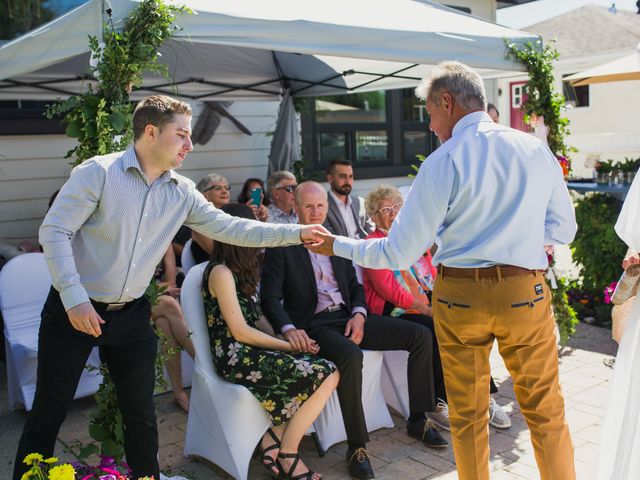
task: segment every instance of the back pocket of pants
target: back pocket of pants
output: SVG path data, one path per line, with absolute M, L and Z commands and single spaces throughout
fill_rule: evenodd
M 467 309 L 472 307 L 471 306 L 467 304 L 459 303 L 454 301 L 443 299 L 437 299 L 437 302 L 445 305 L 450 309 L 457 307 L 458 308 L 463 308 Z
M 511 308 L 520 308 L 527 307 L 532 308 L 536 305 L 535 304 L 543 300 L 545 296 L 541 296 L 528 300 L 524 300 L 521 302 L 513 303 L 511 304 Z

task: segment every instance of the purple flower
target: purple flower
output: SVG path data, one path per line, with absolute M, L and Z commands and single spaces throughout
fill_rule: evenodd
M 604 289 L 604 301 L 606 304 L 610 304 L 611 302 L 612 297 L 613 293 L 614 292 L 618 282 L 614 281 L 608 286 Z

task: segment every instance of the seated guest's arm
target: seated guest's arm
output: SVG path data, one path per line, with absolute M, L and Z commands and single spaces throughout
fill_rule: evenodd
M 273 324 L 274 328 L 277 332 L 282 332 L 283 327 L 294 324 L 292 320 L 283 306 L 282 301 L 284 297 L 285 267 L 285 262 L 283 250 L 279 248 L 267 248 L 265 251 L 265 257 L 261 274 L 261 290 L 260 294 L 262 311 L 269 321 Z
M 308 336 L 304 330 L 296 328 L 293 321 L 283 306 L 282 301 L 284 297 L 284 286 L 286 271 L 285 265 L 284 250 L 280 248 L 267 248 L 265 252 L 265 259 L 263 265 L 261 277 L 261 305 L 263 313 L 275 328 L 277 334 L 281 332 L 296 352 L 318 353 L 320 347 Z
M 223 317 L 232 335 L 238 342 L 266 349 L 274 349 L 286 351 L 293 351 L 289 343 L 266 334 L 259 330 L 248 325 L 242 314 L 241 308 L 238 299 L 235 281 L 231 272 L 225 265 L 218 265 L 211 270 L 208 283 L 210 293 L 217 298 Z
M 409 309 L 414 303 L 413 295 L 398 284 L 392 271 L 387 269 L 379 270 L 364 268 L 364 274 L 379 297 L 398 308 Z

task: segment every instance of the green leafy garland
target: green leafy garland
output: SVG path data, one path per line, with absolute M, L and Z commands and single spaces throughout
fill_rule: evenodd
M 544 122 L 549 130 L 547 139 L 550 150 L 555 154 L 567 157 L 570 152 L 576 152 L 575 148 L 567 145 L 566 138 L 569 133 L 569 119 L 562 115 L 566 101 L 563 95 L 556 91 L 554 87 L 553 62 L 559 58 L 559 52 L 552 46 L 553 42 L 542 48 L 537 44 L 526 43 L 523 47 L 507 41 L 506 43 L 509 50 L 509 54 L 525 66 L 529 75 L 525 88 L 526 92 L 526 98 L 521 107 L 525 114 L 524 121 L 529 124 L 532 115 L 544 116 Z
M 567 158 L 569 152 L 578 151 L 566 143 L 566 137 L 569 133 L 569 119 L 562 115 L 565 104 L 565 97 L 554 89 L 553 62 L 559 58 L 558 52 L 551 43 L 542 48 L 539 42 L 535 44 L 528 43 L 523 46 L 519 46 L 506 40 L 506 44 L 510 55 L 526 67 L 529 77 L 525 87 L 527 95 L 522 105 L 525 122 L 529 123 L 532 115 L 543 116 L 545 125 L 549 128 L 547 139 L 550 150 L 557 156 L 563 168 L 567 165 L 566 174 L 569 170 Z M 576 313 L 570 304 L 567 296 L 568 282 L 565 278 L 557 278 L 557 288 L 552 289 L 552 304 L 557 325 L 559 329 L 562 344 L 566 343 L 575 330 L 578 320 Z M 548 267 L 553 270 L 553 259 Z
M 49 107 L 46 114 L 48 118 L 62 117 L 65 124 L 67 137 L 77 138 L 79 144 L 66 154 L 65 159 L 74 156 L 73 166 L 96 155 L 103 155 L 125 149 L 133 140 L 132 123 L 132 105 L 129 99 L 131 89 L 141 85 L 143 72 L 158 73 L 166 77 L 168 73 L 168 66 L 158 62 L 158 49 L 179 27 L 172 25 L 177 13 L 192 13 L 188 8 L 165 5 L 163 0 L 143 0 L 130 15 L 122 32 L 116 31 L 108 9 L 109 19 L 103 30 L 103 44 L 95 37 L 88 37 L 93 60 L 98 61 L 89 68 L 98 81 L 97 86 L 89 84 L 87 92 L 57 102 Z
M 129 98 L 130 91 L 141 84 L 144 71 L 168 76 L 168 66 L 158 63 L 158 51 L 163 42 L 179 29 L 173 23 L 178 13 L 192 13 L 187 7 L 167 6 L 163 0 L 143 0 L 131 13 L 122 32 L 116 31 L 108 9 L 109 20 L 103 29 L 103 44 L 95 37 L 88 37 L 93 59 L 97 60 L 91 67 L 91 71 L 98 81 L 96 87 L 89 83 L 87 92 L 57 102 L 50 106 L 46 114 L 48 118 L 61 117 L 66 125 L 66 135 L 78 140 L 78 145 L 68 152 L 65 158 L 74 156 L 73 165 L 77 165 L 89 158 L 122 150 L 129 146 L 133 139 L 132 125 L 133 107 Z M 102 455 L 113 457 L 118 464 L 124 455 L 124 433 L 121 413 L 118 407 L 115 387 L 106 366 L 102 364 L 98 369 L 104 380 L 95 396 L 96 406 L 91 415 L 89 430 L 90 436 L 100 444 L 99 450 Z M 166 389 L 162 366 L 170 355 L 177 353 L 177 348 L 161 353 L 164 349 L 156 356 L 156 381 L 159 386 Z M 152 306 L 156 304 L 163 289 L 153 280 L 145 293 Z M 96 444 L 81 446 L 78 456 L 81 460 L 99 451 Z M 161 342 L 166 342 L 166 338 L 156 329 Z

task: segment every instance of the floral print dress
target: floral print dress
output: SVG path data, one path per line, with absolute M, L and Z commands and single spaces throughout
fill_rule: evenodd
M 287 422 L 320 385 L 336 368 L 332 362 L 314 355 L 265 349 L 238 342 L 232 335 L 223 318 L 218 301 L 210 293 L 208 287 L 209 274 L 216 264 L 211 263 L 205 268 L 202 292 L 214 367 L 219 376 L 229 382 L 245 386 L 261 403 L 270 416 L 273 424 L 278 425 Z M 255 328 L 255 322 L 261 318 L 261 310 L 257 296 L 249 297 L 238 291 L 238 298 L 242 313 L 248 325 Z

